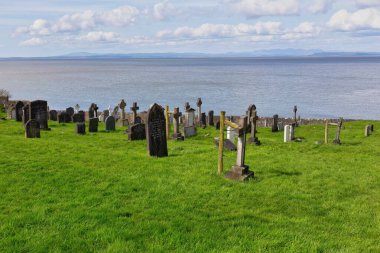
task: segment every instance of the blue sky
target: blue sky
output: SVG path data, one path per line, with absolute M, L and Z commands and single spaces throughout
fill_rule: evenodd
M 380 0 L 218 0 L 202 0 L 188 1 L 166 0 L 161 1 L 83 0 L 24 0 L 0 1 L 0 57 L 21 56 L 44 56 L 65 54 L 75 52 L 111 53 L 162 52 L 200 52 L 215 53 L 255 51 L 259 50 L 292 48 L 303 49 L 321 49 L 327 51 L 345 51 L 380 52 Z

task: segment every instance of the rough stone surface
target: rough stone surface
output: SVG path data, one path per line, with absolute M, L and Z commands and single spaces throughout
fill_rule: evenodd
M 98 118 L 90 118 L 89 121 L 89 132 L 98 132 L 98 128 L 99 120 Z
M 130 126 L 129 125 L 128 132 L 128 140 L 134 141 L 135 140 L 145 140 L 146 138 L 146 129 L 145 124 L 139 123 L 135 124 L 134 124 Z
M 25 137 L 28 138 L 40 138 L 40 128 L 39 124 L 37 120 L 32 119 L 28 121 L 25 126 Z
M 167 141 L 166 134 L 166 121 L 165 117 L 164 110 L 159 104 L 154 104 L 148 109 L 146 129 L 147 141 L 147 148 L 150 156 L 163 157 L 168 156 Z
M 105 121 L 105 130 L 108 131 L 115 131 L 116 129 L 115 130 L 116 125 L 116 121 L 114 117 L 112 116 L 108 116 L 106 120 Z
M 84 122 L 80 122 L 76 123 L 76 133 L 82 135 L 84 135 L 86 132 L 86 127 Z

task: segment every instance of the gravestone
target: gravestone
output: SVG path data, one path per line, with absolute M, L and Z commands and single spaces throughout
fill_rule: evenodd
M 59 120 L 58 119 L 58 114 L 56 110 L 50 110 L 49 115 L 50 120 L 55 121 Z
M 196 135 L 195 118 L 195 110 L 191 108 L 189 108 L 185 113 L 185 119 L 184 132 L 184 136 L 186 137 L 190 137 Z
M 115 121 L 118 121 L 119 117 L 120 119 L 119 114 L 119 106 L 115 106 L 113 110 L 112 115 L 115 119 Z
M 58 123 L 68 123 L 72 122 L 72 118 L 70 116 L 66 111 L 61 111 L 63 112 L 59 112 L 58 115 Z
M 217 121 L 215 124 L 215 129 L 218 130 L 220 129 L 220 121 Z
M 297 118 L 297 109 L 298 111 L 297 106 L 296 104 L 293 109 L 294 115 L 294 119 L 295 127 L 299 126 L 298 125 Z
M 137 102 L 133 102 L 133 106 L 129 109 L 132 111 L 132 123 L 134 124 L 141 123 L 141 119 L 140 117 L 140 122 L 137 122 L 137 110 L 139 110 L 139 107 L 137 106 Z
M 176 107 L 175 109 L 174 107 L 173 118 L 173 122 L 174 128 L 173 139 L 175 140 L 179 140 L 183 141 L 184 140 L 184 136 L 180 133 L 179 128 L 179 119 L 182 115 L 182 113 L 180 112 L 178 107 Z
M 371 126 L 371 132 L 374 132 L 374 125 L 373 124 L 369 125 Z
M 85 122 L 85 116 L 84 111 L 80 111 L 76 113 L 75 113 L 72 118 L 74 123 L 80 123 Z
M 291 132 L 290 125 L 285 125 L 284 130 L 284 142 L 287 143 L 291 141 Z
M 185 112 L 186 112 L 191 108 L 189 102 L 185 102 L 184 107 Z
M 224 139 L 224 149 L 228 151 L 236 151 L 237 149 L 236 145 L 230 140 L 228 139 Z M 219 147 L 219 138 L 214 138 L 214 143 L 217 148 Z
M 277 114 L 273 116 L 273 119 L 272 132 L 278 132 L 278 117 L 279 117 Z
M 256 145 L 260 145 L 261 143 L 256 135 L 257 133 L 257 122 L 258 118 L 256 108 L 257 107 L 253 104 L 248 107 L 248 115 L 249 127 L 251 132 L 251 136 L 248 140 L 248 143 L 252 143 Z
M 227 139 L 231 141 L 233 143 L 235 143 L 236 138 L 238 138 L 238 132 L 237 132 L 238 130 L 233 128 L 229 126 L 227 128 Z
M 25 126 L 25 137 L 28 138 L 40 138 L 40 128 L 39 124 L 37 120 L 32 119 L 28 121 Z
M 202 113 L 201 115 L 201 119 L 200 126 L 203 128 L 205 128 L 207 124 L 206 113 Z
M 254 172 L 249 170 L 249 166 L 245 164 L 245 160 L 246 138 L 246 131 L 248 127 L 248 118 L 246 115 L 243 120 L 243 124 L 239 129 L 239 134 L 237 148 L 237 155 L 236 164 L 232 167 L 231 171 L 226 174 L 226 178 L 233 180 L 242 181 L 244 181 L 252 177 L 254 177 Z
M 141 123 L 142 123 L 142 121 L 141 117 L 137 116 L 136 115 L 135 122 L 136 124 Z
M 341 143 L 340 136 L 341 130 L 343 123 L 343 118 L 340 118 L 338 123 L 337 125 L 337 129 L 335 139 L 333 140 L 333 144 L 340 145 Z
M 296 123 L 292 123 L 290 126 L 290 138 L 292 141 L 295 140 L 295 135 Z
M 115 130 L 116 121 L 114 117 L 112 116 L 108 116 L 106 120 L 105 121 L 105 130 L 108 131 L 115 131 L 116 129 Z
M 128 125 L 126 121 L 125 114 L 125 109 L 127 105 L 127 103 L 123 100 L 125 99 L 122 99 L 119 104 L 119 108 L 121 109 L 121 125 L 124 126 Z
M 145 124 L 139 123 L 137 123 L 130 126 L 129 125 L 128 132 L 128 140 L 134 141 L 135 140 L 145 140 L 146 138 L 146 129 Z
M 197 110 L 198 126 L 202 127 L 201 126 L 202 114 L 201 110 L 202 102 L 201 98 L 198 98 L 197 101 Z
M 366 137 L 370 136 L 372 132 L 371 129 L 371 125 L 367 125 L 365 128 L 365 137 Z
M 73 116 L 75 112 L 74 108 L 73 107 L 69 107 L 67 109 L 66 107 L 66 112 L 70 117 L 74 117 Z
M 98 107 L 95 103 L 92 103 L 89 108 L 89 116 L 90 120 L 92 118 L 97 118 L 98 116 L 98 111 L 97 113 Z
M 213 112 L 212 110 L 208 112 L 208 125 L 210 126 L 214 126 L 214 110 Z
M 98 118 L 90 118 L 89 121 L 89 132 L 98 132 L 98 128 L 99 120 Z
M 86 133 L 86 129 L 85 124 L 84 122 L 79 122 L 77 123 L 76 124 L 76 133 L 82 135 L 84 135 Z
M 23 114 L 22 120 L 24 125 L 30 120 L 30 104 L 26 104 L 25 106 L 24 104 L 23 110 L 22 108 Z
M 30 104 L 30 119 L 34 119 L 39 123 L 40 129 L 46 130 L 50 130 L 48 126 L 48 110 L 47 101 L 39 100 L 35 100 L 37 101 L 32 101 Z
M 15 116 L 16 121 L 22 122 L 23 112 L 24 103 L 22 101 L 18 101 L 15 106 L 16 116 L 15 114 L 16 118 Z
M 102 116 L 102 119 L 100 121 L 106 122 L 104 121 L 106 120 L 108 116 L 110 116 L 109 110 L 104 110 L 101 116 Z
M 280 131 L 284 130 L 284 126 L 283 122 L 278 122 L 278 130 Z
M 163 157 L 168 156 L 167 142 L 166 135 L 166 125 L 165 116 L 163 108 L 159 105 L 155 103 L 149 109 L 147 115 L 147 122 L 146 126 L 147 126 L 146 132 L 147 136 L 147 145 L 150 156 Z

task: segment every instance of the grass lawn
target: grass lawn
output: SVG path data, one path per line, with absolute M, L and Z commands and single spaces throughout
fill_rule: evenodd
M 299 143 L 283 143 L 283 132 L 271 133 L 269 128 L 258 128 L 262 146 L 248 146 L 246 162 L 255 173 L 257 179 L 242 183 L 227 180 L 217 174 L 217 150 L 212 140 L 219 133 L 212 128 L 198 129 L 198 135 L 183 142 L 168 141 L 169 158 L 148 158 L 145 141 L 129 142 L 121 127 L 114 133 L 103 132 L 104 124 L 100 124 L 100 132 L 83 136 L 74 135 L 74 124 L 59 125 L 56 121 L 48 123 L 52 130 L 41 132 L 41 139 L 26 139 L 20 122 L 0 120 L 0 252 L 254 252 L 380 252 L 380 123 L 375 121 L 375 133 L 369 137 L 364 137 L 364 126 L 369 122 L 363 121 L 346 123 L 341 135 L 342 145 L 316 145 L 315 140 L 324 140 L 324 126 L 302 126 L 296 130 L 296 136 L 304 139 Z M 225 173 L 235 162 L 236 152 L 225 152 Z M 335 127 L 330 127 L 331 142 L 335 133 Z

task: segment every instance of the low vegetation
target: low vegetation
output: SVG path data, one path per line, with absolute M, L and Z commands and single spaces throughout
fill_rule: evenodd
M 346 123 L 341 135 L 342 145 L 317 145 L 315 141 L 324 139 L 324 126 L 300 126 L 295 133 L 303 142 L 283 143 L 283 132 L 271 133 L 269 128 L 259 128 L 258 136 L 263 144 L 259 147 L 248 146 L 246 162 L 255 173 L 256 179 L 243 183 L 230 181 L 217 174 L 217 151 L 212 140 L 219 133 L 212 128 L 198 129 L 198 135 L 183 142 L 169 141 L 169 158 L 148 158 L 145 141 L 130 142 L 121 128 L 113 133 L 101 132 L 82 136 L 74 135 L 74 124 L 59 125 L 50 121 L 51 131 L 43 131 L 41 139 L 25 139 L 22 123 L 7 120 L 0 123 L 0 252 L 166 252 L 170 251 L 189 252 L 380 252 L 380 146 L 379 123 L 375 121 L 375 133 L 369 137 L 364 137 L 364 126 L 369 122 L 362 121 Z M 236 152 L 225 152 L 225 173 L 235 163 Z

